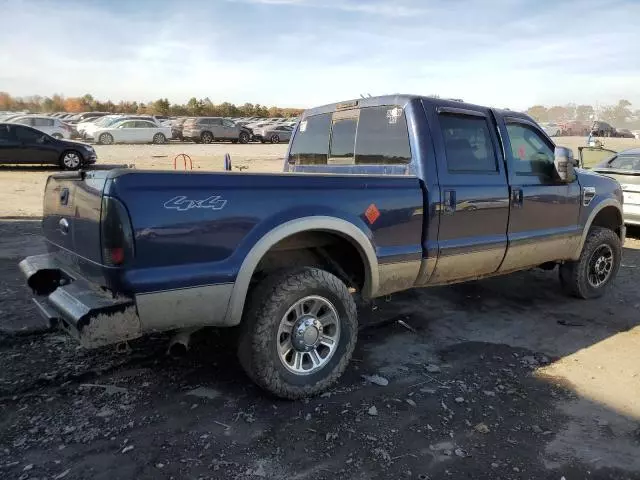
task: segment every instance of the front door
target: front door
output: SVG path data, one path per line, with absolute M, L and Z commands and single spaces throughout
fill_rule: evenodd
M 438 237 L 438 258 L 434 272 L 429 280 L 429 284 L 438 284 L 465 279 L 477 278 L 497 271 L 505 255 L 507 244 L 507 230 L 509 210 L 508 186 L 504 162 L 498 147 L 495 123 L 490 110 L 480 107 L 453 108 L 448 106 L 435 107 L 425 104 L 436 151 L 441 203 L 439 209 L 440 223 Z
M 579 243 L 582 230 L 578 224 L 580 207 L 580 187 L 577 179 L 569 184 L 562 183 L 556 175 L 554 163 L 554 151 L 555 147 L 545 134 L 533 123 L 521 118 L 508 117 L 499 123 L 504 142 L 509 168 L 510 198 L 510 210 L 508 236 L 509 244 L 506 256 L 500 270 L 504 272 L 536 266 L 550 261 L 571 258 Z
M 222 126 L 223 138 L 231 140 L 239 138 L 239 129 L 232 121 L 222 119 Z

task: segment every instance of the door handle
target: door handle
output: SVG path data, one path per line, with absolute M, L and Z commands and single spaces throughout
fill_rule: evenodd
M 69 225 L 68 221 L 64 218 L 62 218 L 59 222 L 59 228 L 62 234 L 66 235 L 69 231 Z
M 516 208 L 521 208 L 523 205 L 523 190 L 520 188 L 512 188 L 511 195 L 511 202 L 515 209 Z
M 450 215 L 454 214 L 456 207 L 456 195 L 454 190 L 445 190 L 443 193 L 443 209 L 444 213 Z

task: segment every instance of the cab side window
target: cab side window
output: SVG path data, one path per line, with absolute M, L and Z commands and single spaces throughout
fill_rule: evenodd
M 528 176 L 538 176 L 549 181 L 554 180 L 554 149 L 542 135 L 536 131 L 534 127 L 524 123 L 512 122 L 508 122 L 506 126 L 511 148 L 514 172 L 518 175 Z
M 327 113 L 311 116 L 306 118 L 301 122 L 293 140 L 289 158 L 289 162 L 299 165 L 320 165 L 327 164 L 331 121 L 331 114 Z

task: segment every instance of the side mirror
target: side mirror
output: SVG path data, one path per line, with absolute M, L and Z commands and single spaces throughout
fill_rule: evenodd
M 572 183 L 576 178 L 575 169 L 575 162 L 573 156 L 573 152 L 571 149 L 564 147 L 555 147 L 555 159 L 554 161 L 555 169 L 560 179 L 564 183 Z
M 41 135 L 36 141 L 36 143 L 41 144 L 45 144 L 47 139 L 48 138 L 44 135 Z

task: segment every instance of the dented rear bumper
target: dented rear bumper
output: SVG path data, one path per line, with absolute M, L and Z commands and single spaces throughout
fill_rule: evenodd
M 141 324 L 133 298 L 123 296 L 113 297 L 110 292 L 105 291 L 98 286 L 75 274 L 65 270 L 50 253 L 28 257 L 21 261 L 19 266 L 35 296 L 33 300 L 42 316 L 49 321 L 51 325 L 57 325 L 76 338 L 84 347 L 92 348 L 137 338 L 142 335 Z

